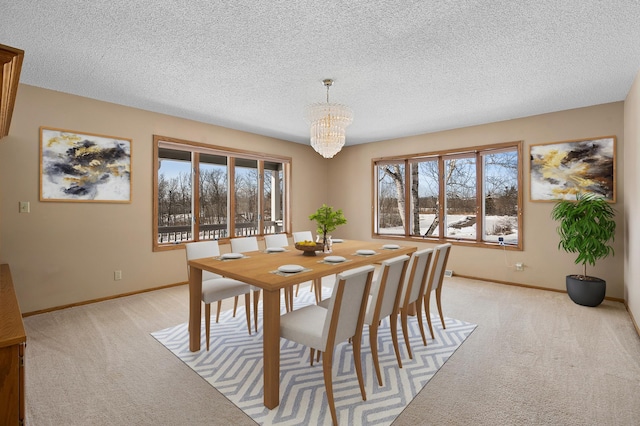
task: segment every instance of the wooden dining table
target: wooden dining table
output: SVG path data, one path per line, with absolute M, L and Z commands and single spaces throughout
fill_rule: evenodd
M 323 277 L 366 265 L 380 262 L 397 256 L 414 252 L 417 248 L 413 246 L 402 245 L 395 248 L 385 248 L 384 243 L 347 240 L 333 244 L 331 253 L 317 252 L 317 256 L 305 256 L 293 246 L 285 247 L 286 251 L 273 253 L 262 251 L 246 252 L 240 259 L 224 259 L 219 256 L 192 260 L 188 262 L 190 270 L 189 281 L 189 317 L 190 351 L 200 351 L 202 271 L 208 271 L 244 282 L 263 289 L 263 367 L 264 405 L 271 410 L 279 405 L 280 345 L 280 317 L 281 313 L 280 290 L 304 282 L 313 281 L 315 285 L 319 285 Z M 305 269 L 301 272 L 285 274 L 278 271 L 278 267 L 284 265 L 299 265 Z M 345 257 L 345 261 L 338 263 L 330 263 L 323 260 L 329 255 Z M 376 254 L 368 255 L 358 254 L 358 250 L 373 250 Z

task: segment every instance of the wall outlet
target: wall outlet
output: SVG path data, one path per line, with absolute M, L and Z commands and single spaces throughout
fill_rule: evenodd
M 122 272 L 121 270 L 118 270 L 114 271 L 114 280 L 122 280 Z
M 524 264 L 521 262 L 519 262 L 515 264 L 516 271 L 523 271 L 524 269 Z
M 453 275 L 453 271 L 451 270 L 445 270 L 444 276 L 447 277 L 452 277 Z
M 504 246 L 504 238 L 502 237 L 498 237 L 498 241 L 499 245 Z

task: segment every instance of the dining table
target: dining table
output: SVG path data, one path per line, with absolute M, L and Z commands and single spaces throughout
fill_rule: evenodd
M 190 269 L 189 280 L 189 347 L 192 352 L 200 351 L 201 342 L 201 311 L 202 271 L 208 271 L 258 287 L 263 290 L 263 387 L 264 405 L 271 410 L 279 405 L 280 345 L 280 326 L 281 304 L 280 291 L 310 280 L 318 287 L 323 277 L 366 265 L 373 264 L 401 255 L 408 255 L 417 250 L 416 246 L 388 244 L 368 241 L 346 240 L 340 242 L 333 242 L 331 253 L 316 252 L 315 256 L 305 255 L 293 245 L 285 247 L 283 251 L 272 252 L 267 249 L 243 253 L 241 257 L 228 258 L 224 255 L 190 260 L 188 264 Z M 282 272 L 278 269 L 289 271 L 300 271 L 296 272 Z

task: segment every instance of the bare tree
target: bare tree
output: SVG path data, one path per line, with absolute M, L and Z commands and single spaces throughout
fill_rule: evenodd
M 391 164 L 382 166 L 382 170 L 385 175 L 391 178 L 396 190 L 396 197 L 398 213 L 400 215 L 400 219 L 403 227 L 406 230 L 405 217 L 404 211 L 405 213 L 404 170 L 400 166 L 400 164 Z

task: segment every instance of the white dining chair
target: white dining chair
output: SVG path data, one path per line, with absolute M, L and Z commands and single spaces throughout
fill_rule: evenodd
M 377 275 L 373 282 L 369 293 L 364 323 L 369 326 L 369 337 L 372 357 L 379 385 L 383 386 L 378 354 L 378 327 L 384 318 L 390 317 L 390 329 L 395 353 L 399 367 L 402 368 L 397 337 L 397 318 L 399 301 L 409 256 L 403 255 L 383 261 Z M 328 307 L 331 298 L 320 301 L 319 306 Z
M 280 337 L 300 343 L 310 348 L 310 364 L 313 365 L 315 352 L 322 353 L 323 373 L 327 399 L 334 426 L 338 424 L 333 394 L 332 367 L 334 349 L 338 343 L 351 339 L 352 343 L 355 367 L 361 393 L 362 399 L 366 400 L 361 361 L 361 348 L 362 332 L 368 295 L 373 275 L 374 267 L 370 265 L 339 273 L 336 277 L 336 282 L 333 288 L 331 297 L 327 306 L 310 305 L 285 314 L 280 319 Z
M 288 238 L 286 234 L 270 234 L 264 236 L 265 244 L 265 249 L 274 248 L 279 248 L 288 246 L 289 242 Z
M 256 236 L 249 236 L 247 237 L 243 237 L 233 238 L 230 240 L 231 250 L 234 253 L 243 253 L 255 251 L 259 251 L 259 245 Z M 257 333 L 258 313 L 258 304 L 260 296 L 260 287 L 251 286 L 253 293 L 254 328 Z
M 271 248 L 280 248 L 288 246 L 289 242 L 288 238 L 286 234 L 280 233 L 282 234 L 273 234 L 265 235 L 264 239 L 265 241 L 265 247 L 268 251 Z M 292 287 L 286 287 L 284 290 L 286 312 L 293 310 L 293 291 Z M 294 286 L 298 289 L 299 287 L 299 283 Z M 296 291 L 296 297 L 297 295 L 297 289 Z
M 372 285 L 368 302 L 365 318 L 365 322 L 369 327 L 369 338 L 373 361 L 379 386 L 382 386 L 382 379 L 378 356 L 378 328 L 382 320 L 388 316 L 390 319 L 390 327 L 394 349 L 399 367 L 402 368 L 402 364 L 400 356 L 397 335 L 397 309 L 409 258 L 406 254 L 386 260 L 382 262 L 378 278 Z
M 294 243 L 296 243 L 302 241 L 314 241 L 313 236 L 311 231 L 299 231 L 297 232 L 293 232 L 292 235 Z
M 431 293 L 435 291 L 436 297 L 436 302 L 439 315 L 443 329 L 446 329 L 444 318 L 442 313 L 441 300 L 442 285 L 445 271 L 452 243 L 449 243 L 434 246 L 434 257 L 432 261 L 432 265 L 424 295 L 424 302 L 425 314 L 428 324 L 430 333 L 432 338 L 434 337 L 430 313 L 430 303 Z
M 292 233 L 294 243 L 302 241 L 314 241 L 313 236 L 311 231 L 298 231 Z M 312 285 L 310 287 L 310 292 L 316 291 L 316 300 L 318 301 L 320 300 L 320 296 L 322 289 L 317 287 L 316 283 L 312 281 Z M 297 297 L 299 288 L 299 283 L 296 287 L 295 297 Z
M 405 275 L 404 284 L 402 288 L 399 307 L 401 319 L 401 324 L 404 338 L 410 360 L 412 357 L 412 353 L 410 345 L 408 329 L 408 318 L 410 314 L 410 309 L 414 309 L 421 333 L 423 341 L 426 347 L 426 339 L 422 317 L 422 310 L 423 296 L 427 282 L 428 272 L 433 253 L 433 249 L 425 249 L 414 252 L 411 256 Z
M 245 294 L 245 309 L 248 331 L 251 335 L 250 306 L 250 298 L 251 286 L 240 281 L 224 277 L 207 271 L 202 271 L 202 300 L 205 304 L 206 347 L 208 352 L 210 344 L 210 304 L 214 302 L 218 302 L 216 317 L 216 324 L 218 321 L 221 308 L 221 301 L 228 298 Z M 185 244 L 188 276 L 190 273 L 190 269 L 188 265 L 188 260 L 219 256 L 220 254 L 218 243 L 217 241 L 199 241 Z

